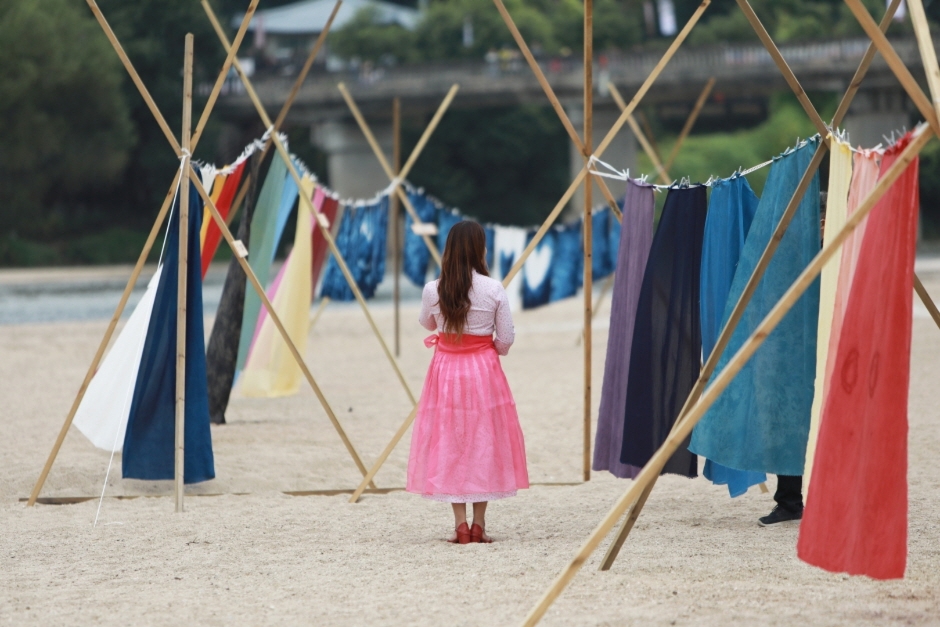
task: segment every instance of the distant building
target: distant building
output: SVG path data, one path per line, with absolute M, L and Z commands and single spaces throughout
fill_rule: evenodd
M 315 42 L 316 37 L 322 32 L 335 5 L 335 0 L 304 0 L 275 8 L 256 11 L 249 26 L 250 38 L 246 38 L 246 44 L 251 44 L 250 54 L 254 57 L 257 69 L 292 74 L 298 71 Z M 419 19 L 419 10 L 380 0 L 344 0 L 330 29 L 335 30 L 350 22 L 360 10 L 368 7 L 374 9 L 380 24 L 397 24 L 410 30 L 415 27 Z M 317 64 L 324 67 L 329 57 L 328 50 L 324 50 L 318 57 Z M 244 14 L 233 16 L 231 23 L 234 29 L 239 27 Z

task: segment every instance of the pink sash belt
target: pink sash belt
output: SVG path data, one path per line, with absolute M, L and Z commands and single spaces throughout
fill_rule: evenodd
M 434 334 L 424 339 L 425 346 L 429 348 L 433 347 L 442 352 L 463 354 L 477 352 L 482 352 L 489 349 L 495 349 L 494 342 L 492 336 L 477 336 L 465 334 L 458 340 L 456 334 L 448 334 Z

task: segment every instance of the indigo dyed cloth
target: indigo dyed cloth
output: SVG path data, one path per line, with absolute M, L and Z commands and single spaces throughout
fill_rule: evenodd
M 736 175 L 729 179 L 719 180 L 713 185 L 706 222 L 702 256 L 700 305 L 703 360 L 708 359 L 722 329 L 721 322 L 739 258 L 759 202 L 745 177 Z M 766 474 L 735 470 L 706 459 L 703 473 L 705 478 L 719 485 L 727 485 L 732 498 L 745 493 L 749 487 L 766 481 Z
M 554 235 L 553 231 L 548 231 L 527 259 L 522 269 L 523 279 L 522 295 L 523 301 L 523 309 L 534 308 L 548 304 L 550 299 L 551 273 L 554 257 Z M 531 242 L 538 230 L 532 229 L 526 235 L 526 245 Z
M 494 268 L 495 235 L 495 228 L 491 225 L 485 225 L 484 229 L 486 241 L 486 260 L 487 268 L 490 269 Z
M 638 301 L 629 366 L 621 457 L 621 463 L 642 468 L 666 439 L 700 372 L 701 338 L 699 319 L 699 300 L 701 255 L 706 214 L 706 186 L 674 188 L 669 191 L 658 227 L 653 239 Z M 697 459 L 683 444 L 663 467 L 663 472 L 697 477 Z
M 814 391 L 819 292 L 818 280 L 811 285 L 702 418 L 692 434 L 691 451 L 732 469 L 797 476 L 802 474 Z M 811 183 L 719 362 L 716 372 L 720 372 L 820 249 L 819 178 L 817 173 Z M 742 252 L 726 306 L 723 322 L 729 317 L 731 308 L 740 296 L 810 161 L 819 140 L 810 140 L 800 147 L 775 159 Z
M 386 196 L 372 204 L 363 206 L 349 206 L 345 209 L 336 239 L 336 245 L 364 297 L 368 299 L 374 296 L 376 288 L 384 277 L 385 267 L 388 221 L 388 197 Z M 355 298 L 335 258 L 331 256 L 324 274 L 321 297 L 327 297 L 339 301 L 349 301 Z
M 437 245 L 439 252 L 443 255 L 447 237 L 452 227 L 463 220 L 463 216 L 453 210 L 442 209 L 437 211 L 437 224 L 438 228 Z
M 551 270 L 549 297 L 549 301 L 553 302 L 570 297 L 576 294 L 583 281 L 583 256 L 581 238 L 580 221 L 573 224 L 553 227 L 551 231 L 554 241 L 554 249 Z
M 422 237 L 413 233 L 412 228 L 414 222 L 407 211 L 405 217 L 405 229 L 403 249 L 402 268 L 403 273 L 417 286 L 423 288 L 426 282 L 428 265 L 431 259 L 431 254 Z M 408 191 L 408 198 L 423 223 L 435 223 L 437 210 L 432 201 L 421 192 L 415 191 Z
M 494 278 L 502 280 L 508 275 L 515 263 L 521 256 L 526 246 L 527 240 L 526 230 L 521 227 L 513 226 L 494 226 L 495 270 Z M 519 271 L 514 277 L 506 289 L 511 311 L 517 311 L 522 308 L 522 293 L 523 271 Z
M 177 319 L 179 256 L 179 198 L 170 221 L 165 247 L 163 269 L 155 298 L 134 390 L 123 447 L 122 474 L 124 478 L 160 480 L 174 479 Z M 203 321 L 201 266 L 199 231 L 204 206 L 201 198 L 192 183 L 189 198 L 189 226 L 186 307 L 185 424 L 184 483 L 195 483 L 215 478 L 210 428 Z
M 593 470 L 606 470 L 620 478 L 635 478 L 639 468 L 621 463 L 620 458 L 623 441 L 624 413 L 636 310 L 653 236 L 654 191 L 651 186 L 630 180 L 622 207 L 624 228 L 618 230 L 621 240 L 618 244 L 618 253 L 611 302 L 611 314 L 606 357 L 594 449 Z
M 262 287 L 266 289 L 269 283 L 271 266 L 274 258 L 275 240 L 278 214 L 287 177 L 287 166 L 282 159 L 275 157 L 272 161 L 257 201 L 250 225 L 251 239 L 248 261 Z M 238 352 L 237 371 L 243 370 L 251 344 L 261 307 L 261 299 L 253 289 L 248 289 L 245 294 L 245 298 Z

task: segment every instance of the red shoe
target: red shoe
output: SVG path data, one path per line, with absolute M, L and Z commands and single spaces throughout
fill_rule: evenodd
M 470 529 L 466 522 L 464 522 L 456 528 L 456 538 L 453 540 L 448 540 L 448 542 L 462 544 L 468 544 L 472 542 Z
M 470 531 L 470 542 L 475 543 L 493 543 L 491 538 L 484 539 L 484 533 L 483 528 L 479 525 L 474 523 Z

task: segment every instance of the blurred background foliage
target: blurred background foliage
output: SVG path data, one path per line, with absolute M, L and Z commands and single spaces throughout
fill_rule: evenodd
M 0 261 L 0 265 L 26 265 L 127 262 L 134 259 L 164 196 L 177 160 L 86 5 L 76 0 L 0 0 Z M 448 113 L 410 178 L 431 193 L 481 219 L 520 224 L 538 223 L 569 184 L 569 151 L 565 133 L 550 108 L 532 106 Z M 179 133 L 183 37 L 187 31 L 195 33 L 195 82 L 213 81 L 224 56 L 197 0 L 99 0 L 100 6 L 175 134 Z M 515 46 L 491 0 L 429 0 L 426 14 L 414 31 L 378 25 L 368 11 L 329 38 L 333 54 L 367 61 L 390 55 L 398 62 L 481 60 L 489 51 Z M 769 118 L 757 127 L 728 133 L 699 125 L 680 155 L 673 171 L 702 179 L 763 161 L 812 132 L 804 115 L 788 96 L 773 101 Z M 841 0 L 752 0 L 755 9 L 778 42 L 860 35 L 861 31 Z M 579 57 L 582 44 L 582 4 L 577 0 L 505 0 L 519 27 L 536 54 Z M 661 38 L 644 25 L 642 0 L 595 0 L 595 51 L 600 52 L 666 47 L 671 38 Z M 728 41 L 756 41 L 733 0 L 715 0 L 691 36 L 690 45 L 710 45 Z M 921 161 L 921 189 L 926 235 L 940 235 L 935 208 L 940 206 L 940 147 L 932 144 Z M 307 128 L 288 129 L 293 148 L 326 181 L 324 156 L 310 146 Z M 220 128 L 211 118 L 195 157 L 215 161 Z M 244 11 L 247 0 L 210 0 L 222 18 Z M 683 24 L 699 4 L 698 0 L 674 0 L 678 22 Z M 664 152 L 675 138 L 657 125 L 653 110 L 647 111 Z M 473 44 L 465 48 L 461 35 L 467 18 L 474 24 Z M 420 124 L 405 127 L 405 149 L 417 139 Z M 884 0 L 864 0 L 875 15 L 884 11 Z M 205 105 L 205 96 L 195 96 L 194 121 Z M 940 2 L 928 2 L 931 19 L 940 18 Z M 911 29 L 907 22 L 892 25 L 892 35 Z M 264 8 L 285 4 L 288 0 L 263 0 Z M 824 96 L 814 97 L 821 110 L 828 111 Z M 754 180 L 756 190 L 763 186 L 760 173 Z M 397 0 L 414 7 L 414 0 Z

